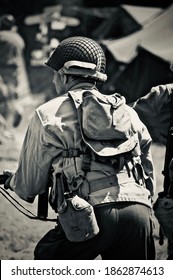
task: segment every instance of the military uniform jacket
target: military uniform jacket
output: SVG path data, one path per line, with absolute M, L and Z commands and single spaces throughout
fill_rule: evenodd
M 84 150 L 84 144 L 81 135 L 76 110 L 74 105 L 67 93 L 65 95 L 55 98 L 37 108 L 34 113 L 27 130 L 20 155 L 19 164 L 18 168 L 11 181 L 11 185 L 15 192 L 23 199 L 29 202 L 33 202 L 35 197 L 45 191 L 47 187 L 50 171 L 53 170 L 53 176 L 64 171 L 70 185 L 75 179 L 78 187 L 83 186 L 82 156 L 65 158 L 61 155 L 63 150 L 74 149 Z M 89 202 L 93 205 L 117 201 L 129 201 L 142 203 L 151 207 L 151 197 L 153 196 L 155 187 L 154 172 L 150 148 L 151 142 L 151 138 L 146 128 L 139 119 L 135 111 L 129 107 L 131 118 L 136 129 L 141 150 L 141 160 L 146 178 L 146 186 L 141 186 L 136 183 L 133 177 L 128 177 L 126 169 L 121 170 L 117 175 L 113 166 L 98 162 L 91 161 L 90 172 L 87 173 L 87 181 L 91 184 L 92 191 L 89 195 Z M 116 175 L 116 179 L 113 185 L 110 182 L 109 178 Z M 99 182 L 105 185 L 105 188 L 99 188 Z M 83 85 L 78 85 L 78 89 Z

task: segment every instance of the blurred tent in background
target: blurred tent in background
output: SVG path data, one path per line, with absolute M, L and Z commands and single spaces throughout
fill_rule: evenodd
M 124 5 L 120 5 L 114 13 L 105 20 L 91 33 L 91 37 L 97 40 L 109 39 L 116 38 L 120 38 L 128 35 L 143 28 L 144 25 L 149 22 L 160 13 L 162 9 L 160 8 L 138 6 Z
M 152 86 L 169 83 L 173 81 L 173 75 L 169 68 L 169 65 L 173 58 L 173 4 L 147 24 L 139 31 L 120 39 L 110 40 L 103 40 L 102 43 L 106 49 L 106 52 L 108 57 L 107 70 L 109 74 L 108 82 L 104 85 L 104 89 L 109 93 L 116 91 L 118 91 L 125 96 L 128 102 L 132 102 L 144 95 L 149 91 Z M 110 64 L 111 69 L 108 68 Z
M 140 6 L 163 7 L 167 7 L 173 1 L 169 0 L 139 0 L 104 0 L 83 0 L 83 2 L 84 6 L 95 7 L 102 7 L 107 5 L 108 6 L 112 6 L 125 4 L 132 5 Z M 66 0 L 68 1 L 70 0 Z
M 133 99 L 141 95 L 154 83 L 159 83 L 168 79 L 159 79 L 165 76 L 169 76 L 170 74 L 167 69 L 167 65 L 168 61 L 164 61 L 159 55 L 154 53 L 149 49 L 142 46 L 136 42 L 136 38 L 146 36 L 143 32 L 144 26 L 147 32 L 147 27 L 154 18 L 172 2 L 171 0 L 140 0 L 142 1 L 129 0 L 125 1 L 121 0 L 101 0 L 99 1 L 89 0 L 18 0 L 17 2 L 12 0 L 1 0 L 0 9 L 0 13 L 7 12 L 12 13 L 17 19 L 20 34 L 23 38 L 26 46 L 24 52 L 29 78 L 31 91 L 33 94 L 42 93 L 49 99 L 55 96 L 56 94 L 52 80 L 52 70 L 47 68 L 44 64 L 50 54 L 61 40 L 67 37 L 76 35 L 87 36 L 97 40 L 103 44 L 107 58 L 107 73 L 109 77 L 108 82 L 102 87 L 108 94 L 117 90 L 127 95 L 127 88 L 129 96 L 126 97 L 131 101 L 133 93 Z M 124 49 L 128 56 L 131 49 L 135 49 L 136 56 L 126 61 L 122 60 L 123 54 L 119 58 L 115 55 L 114 46 L 120 46 L 120 54 Z M 150 65 L 150 69 L 155 69 L 156 60 L 158 65 L 157 72 L 157 79 L 155 77 L 150 81 L 154 71 L 151 70 L 152 74 L 148 71 L 148 64 Z M 163 33 L 163 28 L 159 26 L 155 32 Z M 128 70 L 130 65 L 132 70 Z
M 113 19 L 116 14 L 119 10 L 119 7 L 86 7 L 74 6 L 70 6 L 67 10 L 65 6 L 64 8 L 63 6 L 62 15 L 68 16 L 72 16 L 79 19 L 80 21 L 80 25 L 75 29 L 69 29 L 69 34 L 85 36 L 93 38 L 92 37 L 94 36 L 92 34 L 95 29 L 103 23 L 111 18 Z
M 129 5 L 122 5 L 120 6 L 133 17 L 137 22 L 143 26 L 149 22 L 159 14 L 163 9 L 164 8 L 158 7 L 151 7 L 147 6 Z
M 152 8 L 136 7 L 136 9 L 128 6 L 122 8 L 121 6 L 117 7 L 107 7 L 95 8 L 76 6 L 65 7 L 61 5 L 52 5 L 44 8 L 40 14 L 28 15 L 24 20 L 23 31 L 26 43 L 26 48 L 25 52 L 32 92 L 34 93 L 45 92 L 49 99 L 56 95 L 55 89 L 52 83 L 52 70 L 44 66 L 45 61 L 51 52 L 57 45 L 60 41 L 70 36 L 86 36 L 98 40 L 100 35 L 104 38 L 121 38 L 128 34 L 131 34 L 143 28 L 143 24 L 158 14 L 162 10 L 159 8 Z M 144 15 L 141 18 L 138 14 L 138 12 Z M 107 25 L 107 29 L 103 27 Z M 104 30 L 99 30 L 99 28 Z

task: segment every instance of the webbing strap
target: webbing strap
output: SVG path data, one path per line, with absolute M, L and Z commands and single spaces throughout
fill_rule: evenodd
M 66 158 L 78 157 L 82 154 L 84 153 L 78 149 L 74 149 L 70 148 L 71 149 L 65 149 L 62 151 L 62 155 L 65 159 Z
M 86 176 L 86 173 L 90 171 L 91 162 L 91 158 L 90 154 L 86 154 L 88 153 L 84 154 L 82 164 L 82 169 L 84 172 Z
M 129 177 L 127 172 L 119 172 L 119 173 L 115 175 L 111 175 L 104 178 L 97 179 L 91 182 L 89 182 L 89 187 L 90 193 L 98 191 L 102 189 L 110 188 L 111 187 L 116 186 L 123 183 L 130 183 L 135 181 L 134 177 L 133 176 Z
M 91 160 L 91 155 L 89 151 L 84 152 L 78 149 L 74 149 L 70 148 L 71 149 L 66 149 L 62 151 L 62 154 L 63 158 L 69 158 L 76 157 L 80 157 L 80 155 L 83 155 L 82 170 L 86 173 L 90 170 Z
M 119 166 L 118 171 L 122 170 L 125 165 L 126 169 L 126 172 L 119 172 L 115 175 L 108 176 L 104 178 L 97 179 L 91 182 L 89 182 L 90 189 L 90 193 L 102 189 L 117 185 L 125 181 L 127 182 L 131 182 L 135 181 L 141 185 L 143 184 L 143 180 L 144 178 L 142 173 L 134 162 L 130 161 L 131 167 L 130 169 L 128 162 L 127 164 L 125 157 L 123 155 L 119 157 Z M 64 158 L 67 158 L 78 157 L 82 154 L 83 154 L 82 165 L 82 169 L 84 172 L 84 176 L 90 171 L 91 161 L 91 156 L 90 152 L 86 150 L 87 151 L 83 152 L 78 149 L 74 149 L 70 148 L 70 149 L 63 150 L 62 154 Z M 116 173 L 116 168 L 115 171 Z

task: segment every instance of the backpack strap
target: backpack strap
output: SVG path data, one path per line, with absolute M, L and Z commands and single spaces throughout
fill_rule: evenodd
M 63 158 L 67 158 L 78 157 L 82 154 L 85 152 L 83 152 L 78 149 L 74 149 L 70 148 L 71 149 L 64 149 L 62 152 L 62 154 Z
M 86 177 L 87 172 L 90 171 L 91 159 L 91 154 L 89 151 L 88 153 L 84 153 L 83 157 L 82 168 L 83 172 L 84 170 L 84 177 Z
M 85 176 L 87 172 L 90 171 L 91 159 L 91 152 L 88 147 L 85 147 L 85 151 L 82 151 L 78 149 L 71 149 L 73 148 L 63 150 L 62 153 L 63 158 L 69 158 L 76 157 L 80 157 L 80 155 L 83 155 L 82 169 L 82 171 L 83 169 Z

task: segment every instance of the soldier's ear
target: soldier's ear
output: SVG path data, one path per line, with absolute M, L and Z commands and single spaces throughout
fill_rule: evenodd
M 58 74 L 62 83 L 65 84 L 67 83 L 68 78 L 66 74 L 64 74 L 64 72 L 60 69 L 58 72 Z

